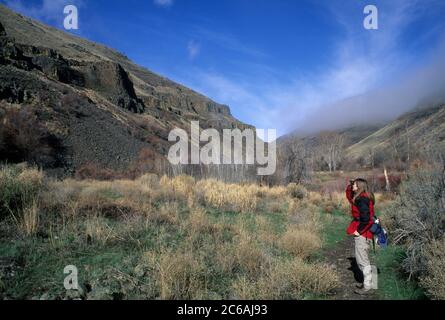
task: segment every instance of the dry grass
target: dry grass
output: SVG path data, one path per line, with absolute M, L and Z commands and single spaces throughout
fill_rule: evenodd
M 27 168 L 21 172 L 18 176 L 18 179 L 20 182 L 27 183 L 38 186 L 42 186 L 44 181 L 44 176 L 43 171 L 33 168 Z
M 39 223 L 39 209 L 38 205 L 36 201 L 34 201 L 31 206 L 27 207 L 23 210 L 23 214 L 21 220 L 19 224 L 19 228 L 28 236 L 30 236 L 34 235 L 38 231 Z
M 308 196 L 309 200 L 313 205 L 321 207 L 323 203 L 324 200 L 322 194 L 317 192 L 313 192 L 311 191 Z
M 21 172 L 19 179 L 45 185 L 45 189 L 34 202 L 24 207 L 22 220 L 19 227 L 26 235 L 33 236 L 40 230 L 48 233 L 51 248 L 63 249 L 71 239 L 100 254 L 105 250 L 121 250 L 134 247 L 139 261 L 141 252 L 146 252 L 143 256 L 143 267 L 138 266 L 138 272 L 145 275 L 140 279 L 130 271 L 122 271 L 132 283 L 150 287 L 146 294 L 152 297 L 166 299 L 199 299 L 226 295 L 231 289 L 233 297 L 251 299 L 301 298 L 308 294 L 325 294 L 335 286 L 335 271 L 303 261 L 320 248 L 319 227 L 319 216 L 321 208 L 316 205 L 319 198 L 321 203 L 328 201 L 315 193 L 308 193 L 301 197 L 289 192 L 289 187 L 269 187 L 252 184 L 230 184 L 211 179 L 196 181 L 187 175 L 173 178 L 148 174 L 134 180 L 101 181 L 68 179 L 63 181 L 48 180 L 37 169 L 27 172 Z M 216 293 L 209 293 L 208 286 L 222 281 L 213 277 L 223 276 L 225 289 Z
M 224 243 L 218 246 L 218 250 L 215 252 L 215 256 L 214 260 L 215 262 L 215 266 L 220 272 L 230 274 L 234 272 L 237 267 L 237 256 L 233 253 L 237 250 L 235 245 L 228 243 Z
M 198 234 L 205 233 L 213 233 L 218 232 L 217 227 L 211 223 L 204 209 L 204 208 L 199 207 L 191 210 L 191 212 L 187 221 L 187 228 L 191 234 L 195 234 L 194 233 Z
M 191 252 L 164 251 L 160 253 L 148 252 L 145 255 L 145 261 L 153 270 L 153 275 L 159 295 L 160 299 L 197 299 L 201 298 L 205 289 L 205 281 L 204 272 L 205 268 L 203 262 Z
M 280 240 L 279 244 L 283 249 L 292 254 L 298 257 L 302 258 L 306 258 L 321 248 L 321 240 L 319 236 L 311 231 L 303 229 L 297 228 L 289 228 L 284 234 Z
M 301 185 L 294 183 L 289 183 L 287 187 L 288 194 L 292 197 L 295 198 L 302 200 L 303 199 L 307 196 L 307 191 L 305 187 Z
M 235 250 L 232 254 L 234 254 L 236 259 L 236 264 L 245 272 L 251 274 L 255 274 L 259 272 L 269 261 L 268 257 L 259 246 L 258 240 L 254 238 L 246 231 L 241 231 L 241 234 L 236 237 L 235 241 L 236 245 Z
M 281 261 L 273 265 L 256 280 L 243 276 L 240 277 L 233 282 L 232 287 L 234 296 L 239 299 L 266 299 L 270 300 L 283 299 L 301 299 L 308 295 L 325 295 L 334 289 L 339 285 L 339 280 L 335 271 L 327 265 L 321 264 L 308 264 L 298 258 L 286 261 Z
M 290 201 L 288 209 L 289 222 L 298 226 L 298 228 L 303 229 L 310 231 L 315 234 L 319 232 L 321 227 L 320 218 L 320 208 L 312 204 L 309 200 L 303 201 Z
M 258 239 L 265 243 L 274 245 L 278 241 L 279 237 L 276 233 L 272 230 L 270 222 L 263 216 L 256 216 L 256 218 L 257 232 L 256 232 Z
M 253 212 L 256 210 L 258 202 L 258 193 L 259 187 L 255 185 L 248 185 L 228 184 L 212 179 L 199 181 L 196 185 L 196 193 L 199 199 L 206 205 L 216 208 L 229 211 L 242 212 L 244 213 L 249 212 Z
M 179 206 L 177 202 L 169 202 L 161 205 L 159 209 L 153 208 L 146 212 L 146 223 L 168 224 L 173 225 L 178 224 L 179 220 Z
M 146 174 L 140 177 L 136 180 L 140 185 L 145 187 L 149 189 L 149 190 L 153 190 L 159 188 L 160 184 L 160 180 L 158 176 L 155 174 Z
M 102 245 L 103 245 L 112 240 L 120 238 L 113 229 L 103 218 L 97 217 L 90 217 L 85 222 L 85 233 L 88 242 L 97 242 Z

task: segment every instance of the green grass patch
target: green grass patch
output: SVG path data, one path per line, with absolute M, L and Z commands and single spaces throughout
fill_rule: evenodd
M 343 240 L 347 237 L 346 232 L 347 227 L 349 222 L 349 217 L 339 210 L 335 210 L 332 214 L 322 213 L 321 215 L 321 219 L 323 226 L 322 236 L 323 240 L 323 248 L 331 248 L 336 246 L 339 242 Z
M 417 284 L 413 281 L 408 280 L 408 277 L 401 271 L 401 263 L 405 256 L 402 248 L 398 246 L 390 246 L 386 249 L 378 249 L 375 255 L 375 261 L 380 271 L 378 280 L 379 286 L 378 294 L 381 299 L 394 300 L 417 300 L 426 298 L 423 290 L 417 286 Z

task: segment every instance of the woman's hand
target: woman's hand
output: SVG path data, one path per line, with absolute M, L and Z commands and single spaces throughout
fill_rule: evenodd
M 353 233 L 353 235 L 358 237 L 359 236 L 361 235 L 356 231 Z

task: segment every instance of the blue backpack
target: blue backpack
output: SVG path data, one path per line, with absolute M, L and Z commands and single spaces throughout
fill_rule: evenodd
M 377 244 L 382 248 L 386 248 L 388 245 L 388 238 L 387 231 L 381 226 L 380 221 L 378 218 L 374 217 L 374 222 L 370 229 L 370 231 L 374 234 L 377 239 Z

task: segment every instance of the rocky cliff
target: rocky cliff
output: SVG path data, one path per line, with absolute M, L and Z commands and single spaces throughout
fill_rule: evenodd
M 0 115 L 6 114 L 9 109 L 29 108 L 52 137 L 60 142 L 63 161 L 56 162 L 70 173 L 87 163 L 93 162 L 115 169 L 123 169 L 135 159 L 142 149 L 148 149 L 159 155 L 165 155 L 168 150 L 168 132 L 175 127 L 188 128 L 191 120 L 199 120 L 202 128 L 243 128 L 250 127 L 231 116 L 229 107 L 217 103 L 202 95 L 133 63 L 123 55 L 111 49 L 47 26 L 16 13 L 0 4 L 0 109 Z

